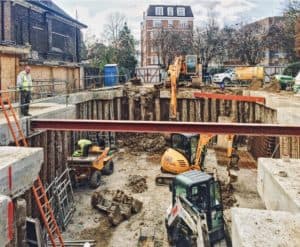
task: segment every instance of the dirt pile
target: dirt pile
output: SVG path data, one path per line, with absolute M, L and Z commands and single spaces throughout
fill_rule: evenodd
M 260 80 L 252 80 L 252 81 L 249 87 L 249 90 L 258 90 L 262 88 L 262 81 Z
M 117 135 L 118 141 L 118 146 L 121 148 L 127 148 L 129 152 L 135 154 L 139 152 L 143 152 L 156 153 L 158 152 L 161 153 L 165 150 L 166 146 L 166 141 L 164 136 L 160 134 L 153 134 L 131 133 L 121 133 Z
M 95 240 L 97 244 L 96 246 L 109 246 L 110 241 L 114 230 L 115 229 L 111 227 L 111 225 L 106 218 L 103 218 L 99 220 L 99 224 L 98 227 L 93 228 L 89 228 L 85 229 L 80 233 L 80 238 L 78 239 L 91 239 Z
M 274 79 L 273 78 L 270 82 L 270 83 L 265 84 L 263 88 L 264 91 L 273 92 L 280 92 L 280 85 L 278 81 Z
M 148 188 L 146 178 L 145 176 L 135 175 L 129 175 L 128 181 L 126 185 L 126 186 L 130 187 L 131 191 L 134 193 L 141 193 L 145 192 Z
M 115 226 L 119 225 L 122 221 L 127 220 L 133 215 L 141 211 L 143 203 L 140 201 L 126 194 L 120 190 L 104 190 L 102 191 L 97 191 L 92 194 L 91 199 L 91 203 L 92 207 L 106 214 L 110 223 Z
M 223 208 L 225 209 L 229 209 L 234 206 L 237 202 L 237 201 L 233 193 L 234 193 L 234 189 L 232 185 L 231 184 L 227 184 L 221 181 L 220 183 L 221 185 L 222 198 L 223 204 Z
M 239 159 L 238 166 L 239 168 L 252 169 L 257 167 L 256 161 L 253 158 L 250 154 L 249 152 L 242 150 L 238 150 Z M 227 149 L 218 147 L 214 148 L 215 151 L 218 164 L 218 165 L 223 166 L 227 166 L 230 161 L 230 159 L 231 158 L 227 157 Z

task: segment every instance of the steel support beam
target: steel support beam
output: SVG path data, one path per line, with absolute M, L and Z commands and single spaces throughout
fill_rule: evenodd
M 31 119 L 31 129 L 48 130 L 73 131 L 100 131 L 123 132 L 161 133 L 202 133 L 225 134 L 252 135 L 250 136 L 300 136 L 300 125 L 296 126 L 289 125 L 267 124 L 250 124 L 228 123 L 185 122 L 171 122 L 149 121 L 122 121 L 100 120 L 74 120 L 54 119 L 52 120 L 48 119 Z
M 199 92 L 195 92 L 193 97 L 200 98 L 218 99 L 223 100 L 231 100 L 245 102 L 253 102 L 258 103 L 265 104 L 265 99 L 264 97 L 248 96 L 237 95 L 223 94 L 209 93 Z

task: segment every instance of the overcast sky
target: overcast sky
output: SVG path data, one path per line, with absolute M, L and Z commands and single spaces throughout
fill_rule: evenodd
M 227 24 L 233 25 L 245 19 L 249 21 L 256 20 L 265 17 L 276 15 L 280 15 L 282 12 L 284 0 L 187 0 L 183 1 L 175 0 L 54 0 L 57 4 L 73 17 L 75 17 L 76 9 L 77 11 L 79 20 L 88 25 L 88 29 L 84 31 L 97 35 L 100 39 L 103 32 L 103 27 L 109 14 L 115 12 L 122 12 L 127 18 L 128 24 L 136 38 L 139 39 L 140 31 L 140 23 L 142 20 L 143 13 L 149 4 L 178 4 L 191 5 L 195 19 L 195 25 L 200 25 L 207 15 L 208 10 L 213 10 L 220 24 Z

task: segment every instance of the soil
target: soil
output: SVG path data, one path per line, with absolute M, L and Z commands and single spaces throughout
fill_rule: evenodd
M 131 191 L 134 193 L 141 193 L 145 192 L 148 188 L 147 185 L 146 176 L 136 175 L 130 175 L 128 179 L 128 181 L 127 186 L 130 187 Z
M 238 164 L 239 168 L 252 169 L 256 168 L 257 166 L 256 162 L 249 152 L 248 152 L 244 150 L 238 150 L 238 154 L 240 158 L 240 159 Z M 231 158 L 227 157 L 227 149 L 223 148 L 216 147 L 215 150 L 214 148 L 217 158 L 218 165 L 223 166 L 227 166 L 228 162 L 229 164 L 230 159 Z
M 160 134 L 156 134 L 130 133 L 119 133 L 118 136 L 118 146 L 121 148 L 126 148 L 126 151 L 132 154 L 137 154 L 141 152 L 147 152 L 153 154 L 162 154 L 165 150 L 167 146 L 167 144 L 164 135 Z
M 171 195 L 168 186 L 155 186 L 155 179 L 156 175 L 160 174 L 160 167 L 158 155 L 141 152 L 136 156 L 126 152 L 118 152 L 114 158 L 115 168 L 115 172 L 110 176 L 102 176 L 102 185 L 96 190 L 92 190 L 87 187 L 81 187 L 74 192 L 76 204 L 76 210 L 72 220 L 63 236 L 65 240 L 88 239 L 93 239 L 97 241 L 97 247 L 107 246 L 112 247 L 126 247 L 137 246 L 140 236 L 145 234 L 145 228 L 149 237 L 155 235 L 161 246 L 169 246 L 166 233 L 164 222 L 166 211 L 171 202 Z M 144 203 L 141 212 L 133 215 L 127 220 L 115 227 L 111 226 L 105 213 L 101 213 L 97 210 L 92 208 L 91 203 L 91 197 L 94 191 L 101 191 L 106 189 L 113 190 L 121 190 Z M 231 218 L 230 207 L 235 206 L 250 208 L 264 208 L 263 204 L 258 195 L 256 189 L 256 169 L 246 169 L 242 168 L 239 172 L 239 180 L 231 187 L 223 188 L 224 214 L 229 231 L 231 224 Z M 208 152 L 205 164 L 209 167 L 217 168 L 219 178 L 225 184 L 227 177 L 226 167 L 217 164 L 216 154 L 213 149 L 208 149 Z M 127 186 L 130 175 L 135 176 L 147 177 L 147 185 L 148 189 L 142 193 L 132 194 L 130 186 Z
M 81 187 L 74 191 L 74 195 L 76 203 L 76 210 L 72 220 L 64 234 L 64 239 L 93 239 L 97 241 L 97 247 L 109 246 L 110 247 L 117 247 L 122 246 L 126 247 L 137 246 L 138 240 L 142 231 L 146 229 L 150 237 L 155 233 L 156 240 L 160 242 L 160 246 L 168 246 L 167 237 L 164 222 L 165 213 L 171 202 L 171 195 L 167 186 L 155 186 L 155 176 L 160 173 L 160 166 L 159 162 L 156 163 L 147 161 L 149 156 L 145 152 L 138 155 L 134 155 L 124 152 L 119 153 L 114 157 L 115 171 L 111 176 L 102 176 L 102 185 L 96 190 L 92 190 L 87 187 Z M 126 193 L 143 202 L 143 206 L 141 212 L 133 215 L 127 220 L 115 227 L 110 225 L 105 214 L 101 213 L 90 205 L 91 197 L 94 191 L 101 191 L 106 189 L 113 190 L 120 189 Z M 147 177 L 147 185 L 148 189 L 142 193 L 132 194 L 131 187 L 127 186 L 129 176 L 138 176 Z
M 280 92 L 280 88 L 281 90 L 279 82 L 277 80 L 273 79 L 270 83 L 265 84 L 264 88 L 263 86 L 263 91 L 274 92 Z

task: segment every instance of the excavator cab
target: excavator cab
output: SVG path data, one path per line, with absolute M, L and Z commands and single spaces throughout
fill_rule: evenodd
M 225 235 L 224 229 L 223 210 L 220 187 L 219 182 L 214 180 L 214 177 L 206 173 L 199 171 L 190 171 L 176 176 L 170 188 L 172 192 L 172 209 L 170 212 L 167 223 L 168 233 L 182 231 L 182 234 L 188 232 L 194 231 L 194 229 L 181 229 L 176 227 L 181 227 L 185 228 L 189 226 L 188 222 L 184 222 L 186 218 L 181 218 L 183 214 L 178 214 L 177 218 L 172 215 L 174 212 L 174 208 L 178 209 L 177 201 L 179 197 L 185 198 L 190 204 L 192 211 L 186 209 L 186 212 L 199 212 L 199 214 L 205 214 L 206 222 L 208 230 L 208 238 L 211 244 L 215 243 L 223 239 Z M 183 238 L 189 239 L 188 235 Z M 177 222 L 181 222 L 180 226 Z
M 175 174 L 179 174 L 188 171 L 192 169 L 199 169 L 203 166 L 206 153 L 206 146 L 198 147 L 200 135 L 198 134 L 182 134 L 176 133 L 171 135 L 171 148 L 167 149 L 163 155 L 161 161 L 161 168 L 163 172 L 167 172 Z M 201 158 L 197 165 L 196 163 L 196 156 L 198 148 L 201 148 Z

